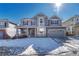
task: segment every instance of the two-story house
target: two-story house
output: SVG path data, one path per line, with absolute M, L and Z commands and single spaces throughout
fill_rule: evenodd
M 12 27 L 16 27 L 16 24 L 7 20 L 8 19 L 0 19 L 0 39 L 6 39 L 11 37 L 7 34 L 6 29 L 7 28 Z M 11 30 L 12 30 L 12 29 L 11 28 Z
M 45 15 L 41 13 L 38 14 L 31 18 L 23 18 L 21 21 L 20 26 L 18 26 L 19 35 L 21 36 L 24 35 L 22 36 L 33 37 L 65 37 L 65 30 L 66 28 L 62 26 L 62 20 L 57 16 L 53 16 L 49 18 Z

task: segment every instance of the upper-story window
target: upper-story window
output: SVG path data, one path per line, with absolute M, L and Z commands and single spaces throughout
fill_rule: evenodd
M 56 22 L 58 23 L 55 24 L 59 24 L 59 23 L 58 19 Z
M 7 27 L 7 23 L 5 21 L 4 26 Z
M 4 22 L 0 22 L 0 25 L 4 25 Z
M 51 20 L 51 24 L 54 24 L 54 21 Z
M 77 17 L 77 22 L 79 20 Z
M 57 24 L 57 21 L 54 21 L 54 24 Z
M 6 22 L 0 22 L 0 28 L 5 28 L 7 26 Z
M 35 21 L 32 21 L 31 24 L 34 25 L 35 25 Z
M 51 19 L 51 24 L 58 24 L 60 22 L 58 20 L 54 20 L 52 21 Z
M 48 27 L 50 24 L 50 20 L 48 20 Z
M 35 21 L 33 20 L 25 20 L 27 21 L 23 21 L 23 25 L 31 25 L 29 26 L 35 25 Z
M 40 23 L 43 23 L 43 21 L 44 20 L 40 19 Z
M 28 25 L 28 21 L 23 21 L 23 25 Z
M 44 22 L 43 18 L 40 18 L 39 21 L 39 26 L 44 26 L 45 25 Z

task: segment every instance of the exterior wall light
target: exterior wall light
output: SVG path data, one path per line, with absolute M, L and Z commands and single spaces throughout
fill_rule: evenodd
M 44 28 L 39 28 L 40 33 L 41 32 L 44 32 L 45 31 Z

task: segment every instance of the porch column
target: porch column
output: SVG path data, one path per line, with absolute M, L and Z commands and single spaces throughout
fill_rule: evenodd
M 35 28 L 35 38 L 37 34 L 36 35 L 37 28 Z
M 27 38 L 28 36 L 28 27 L 27 29 Z
M 19 32 L 17 27 L 16 32 L 16 37 L 18 40 L 19 33 L 17 32 Z

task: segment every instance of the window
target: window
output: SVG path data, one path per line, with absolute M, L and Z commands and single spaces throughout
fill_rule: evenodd
M 21 29 L 21 33 L 26 33 L 26 29 Z
M 78 17 L 77 20 L 78 22 Z
M 23 25 L 28 25 L 28 21 L 26 21 L 24 22 L 23 20 Z
M 51 24 L 53 24 L 53 21 L 51 19 Z
M 59 21 L 57 19 L 57 24 L 59 24 Z
M 55 21 L 54 24 L 57 24 L 57 21 Z
M 5 27 L 7 27 L 7 23 L 3 23 L 5 24 Z
M 53 22 L 51 19 L 51 24 L 58 24 L 60 22 L 58 20 L 54 20 Z
M 48 20 L 47 23 L 48 27 L 50 24 L 50 20 Z
M 55 24 L 59 24 L 59 20 L 57 20 L 56 19 Z
M 31 22 L 31 26 L 33 22 L 31 20 L 30 24 Z
M 53 24 L 57 24 L 57 20 L 56 22 L 55 20 Z
M 35 25 L 35 23 L 36 22 L 32 21 L 32 25 Z
M 43 21 L 44 20 L 40 19 L 40 23 L 43 23 Z
M 0 22 L 0 28 L 5 28 L 6 26 L 5 27 L 5 22 Z

